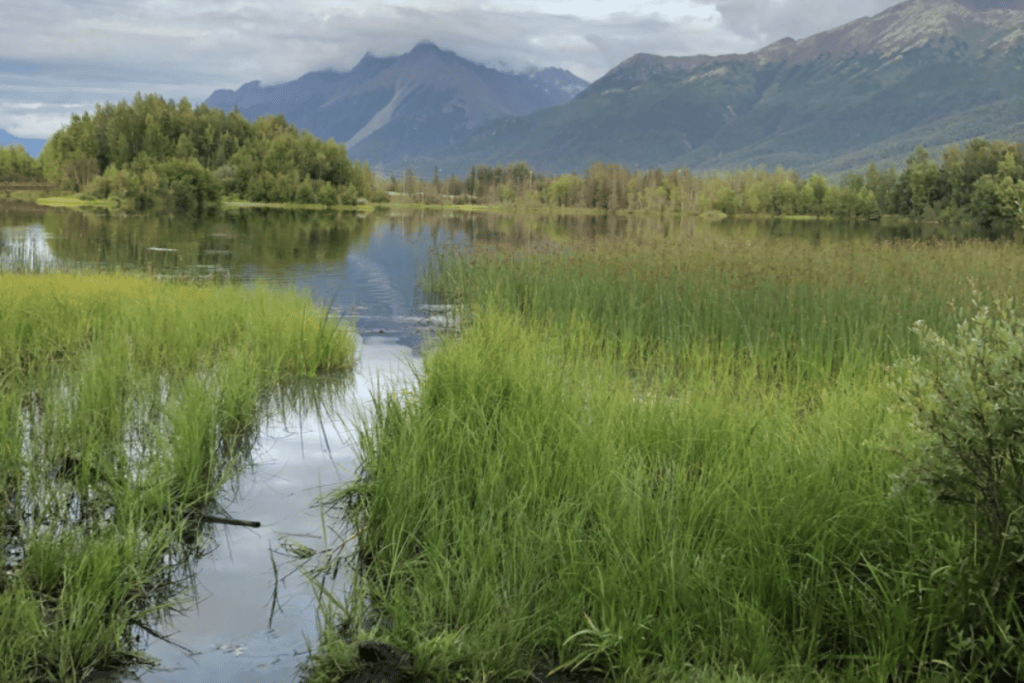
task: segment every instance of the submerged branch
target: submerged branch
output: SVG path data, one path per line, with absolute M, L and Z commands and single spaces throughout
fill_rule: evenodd
M 261 526 L 260 521 L 250 521 L 219 517 L 207 515 L 201 515 L 202 521 L 212 523 L 257 528 Z

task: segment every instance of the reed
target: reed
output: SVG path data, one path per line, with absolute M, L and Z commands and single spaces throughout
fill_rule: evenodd
M 1022 289 L 1014 266 L 1019 249 L 1011 244 L 900 243 L 846 240 L 818 246 L 802 240 L 699 232 L 693 235 L 601 237 L 560 247 L 513 252 L 504 248 L 438 255 L 428 272 L 425 289 L 462 300 L 521 312 L 529 319 L 543 319 L 564 329 L 582 320 L 592 327 L 609 351 L 628 361 L 642 361 L 654 355 L 673 364 L 679 372 L 707 349 L 717 349 L 720 359 L 754 365 L 766 377 L 789 382 L 836 376 L 845 366 L 890 363 L 896 356 L 917 350 L 909 324 L 920 318 L 950 327 L 944 308 L 950 300 L 970 298 L 969 277 L 985 288 Z
M 992 290 L 1015 290 L 1019 248 L 1010 245 L 845 243 L 817 246 L 774 240 L 725 239 L 709 234 L 689 239 L 598 239 L 512 253 L 497 250 L 442 254 L 428 276 L 427 288 L 467 302 L 467 329 L 443 341 L 426 360 L 413 398 L 379 394 L 361 432 L 362 477 L 335 497 L 358 536 L 360 571 L 353 596 L 328 614 L 347 639 L 382 638 L 415 654 L 417 673 L 439 680 L 524 680 L 537 669 L 592 670 L 616 680 L 963 680 L 979 670 L 961 646 L 978 622 L 968 606 L 985 561 L 971 556 L 969 533 L 927 495 L 894 495 L 891 477 L 906 467 L 902 457 L 878 441 L 888 425 L 887 364 L 916 351 L 910 325 L 922 317 L 935 327 L 953 327 L 944 305 L 970 291 L 968 275 Z M 310 681 L 327 681 L 355 667 L 351 645 L 330 630 L 312 661 Z
M 0 515 L 4 570 L 0 581 L 0 681 L 78 681 L 94 671 L 145 661 L 138 649 L 139 632 L 176 605 L 177 596 L 188 582 L 193 560 L 208 550 L 209 533 L 201 515 L 217 510 L 217 496 L 249 455 L 274 387 L 286 378 L 345 372 L 353 367 L 356 343 L 351 328 L 339 324 L 305 295 L 259 286 L 250 288 L 197 286 L 119 274 L 57 273 L 37 275 L 0 274 L 0 451 Z

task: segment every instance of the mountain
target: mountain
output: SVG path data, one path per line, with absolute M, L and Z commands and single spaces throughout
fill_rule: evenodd
M 480 126 L 470 136 L 433 157 L 414 160 L 418 170 L 437 165 L 445 172 L 464 173 L 471 164 L 525 161 L 544 173 L 580 170 L 597 161 L 640 167 L 732 168 L 760 164 L 831 173 L 866 165 L 870 161 L 893 161 L 900 165 L 919 143 L 936 148 L 978 136 L 1024 139 L 1024 0 L 908 0 L 882 12 L 800 40 L 783 39 L 753 53 L 712 56 L 665 57 L 639 53 L 616 67 L 566 104 Z
M 235 106 L 250 120 L 265 114 L 282 114 L 291 123 L 322 138 L 332 138 L 347 145 L 350 156 L 390 170 L 404 170 L 403 161 L 411 156 L 431 155 L 466 138 L 470 131 L 485 123 L 502 117 L 527 115 L 537 110 L 565 103 L 586 87 L 587 82 L 564 70 L 549 68 L 518 74 L 499 71 L 464 59 L 425 41 L 403 56 L 382 58 L 367 54 L 350 72 L 324 71 L 309 73 L 296 80 L 278 85 L 264 86 L 257 82 L 247 83 L 236 91 L 218 89 L 206 101 L 207 105 L 231 111 Z
M 37 157 L 45 144 L 46 140 L 38 139 L 24 139 L 13 136 L 3 130 L 0 130 L 0 147 L 5 147 L 10 146 L 21 145 L 31 157 Z

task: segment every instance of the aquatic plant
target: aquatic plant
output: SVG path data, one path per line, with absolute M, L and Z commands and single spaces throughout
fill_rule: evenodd
M 971 296 L 967 275 L 993 291 L 1016 292 L 1019 247 L 1008 243 L 903 244 L 860 241 L 817 244 L 741 235 L 640 233 L 508 251 L 492 249 L 438 255 L 425 289 L 464 302 L 465 329 L 447 338 L 426 358 L 414 397 L 378 394 L 361 432 L 361 478 L 337 493 L 346 521 L 357 533 L 357 577 L 353 594 L 326 612 L 327 623 L 339 625 L 344 638 L 326 628 L 309 672 L 311 682 L 332 680 L 350 667 L 359 640 L 382 640 L 413 654 L 420 672 L 437 680 L 529 679 L 539 669 L 624 680 L 962 680 L 984 675 L 977 652 L 1005 663 L 1014 657 L 1007 640 L 971 645 L 992 635 L 973 628 L 977 609 L 988 609 L 1016 629 L 1014 600 L 977 592 L 971 530 L 929 495 L 892 496 L 892 477 L 904 471 L 904 456 L 880 439 L 887 427 L 887 367 L 922 350 L 911 323 L 922 318 L 943 330 L 956 326 L 945 314 L 947 301 Z
M 146 660 L 137 648 L 141 631 L 152 630 L 161 614 L 175 608 L 177 597 L 189 581 L 192 561 L 208 549 L 208 514 L 217 511 L 217 496 L 249 455 L 273 389 L 283 378 L 345 372 L 354 365 L 355 335 L 302 294 L 264 287 L 202 286 L 129 275 L 78 272 L 28 275 L 0 274 L 0 451 L 0 548 L 4 560 L 0 584 L 0 681 L 78 681 L 93 671 L 114 668 Z

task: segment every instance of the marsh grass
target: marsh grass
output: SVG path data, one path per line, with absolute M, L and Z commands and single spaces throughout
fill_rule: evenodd
M 677 375 L 712 357 L 717 364 L 753 366 L 766 381 L 796 382 L 835 378 L 844 368 L 857 372 L 918 349 L 910 325 L 917 319 L 932 320 L 944 330 L 952 325 L 945 304 L 969 296 L 968 278 L 975 278 L 983 288 L 1020 287 L 1015 267 L 1019 248 L 1011 243 L 902 243 L 849 240 L 817 245 L 804 240 L 700 231 L 666 236 L 644 232 L 625 238 L 612 236 L 529 250 L 488 249 L 438 254 L 427 274 L 425 289 L 460 300 L 517 312 L 567 331 L 582 321 L 610 354 L 642 367 L 651 358 L 670 365 L 660 369 Z
M 356 667 L 351 640 L 382 638 L 415 654 L 416 674 L 434 680 L 528 680 L 538 666 L 581 675 L 586 669 L 617 680 L 960 680 L 1004 671 L 1018 656 L 994 635 L 995 624 L 1020 624 L 1020 586 L 985 592 L 985 559 L 972 555 L 970 532 L 924 492 L 893 493 L 893 479 L 907 463 L 880 442 L 891 402 L 885 365 L 916 351 L 910 325 L 920 318 L 939 328 L 952 325 L 944 304 L 970 292 L 969 275 L 993 290 L 1015 290 L 1019 250 L 1011 245 L 850 243 L 816 246 L 777 240 L 727 240 L 708 234 L 687 239 L 592 240 L 533 251 L 442 253 L 428 277 L 427 287 L 466 302 L 468 327 L 444 341 L 426 358 L 413 399 L 379 393 L 361 433 L 362 476 L 334 499 L 358 534 L 359 575 L 352 596 L 329 612 L 331 624 L 308 672 L 311 681 L 326 681 Z
M 190 285 L 119 274 L 57 273 L 28 275 L 0 274 L 0 473 L 0 505 L 4 571 L 0 581 L 0 681 L 77 681 L 95 669 L 109 669 L 144 660 L 137 648 L 139 631 L 176 606 L 177 596 L 190 579 L 191 562 L 208 549 L 209 530 L 201 515 L 217 511 L 217 497 L 250 453 L 276 385 L 284 379 L 345 372 L 354 365 L 355 341 L 351 330 L 331 319 L 305 295 L 259 286 L 250 289 Z

